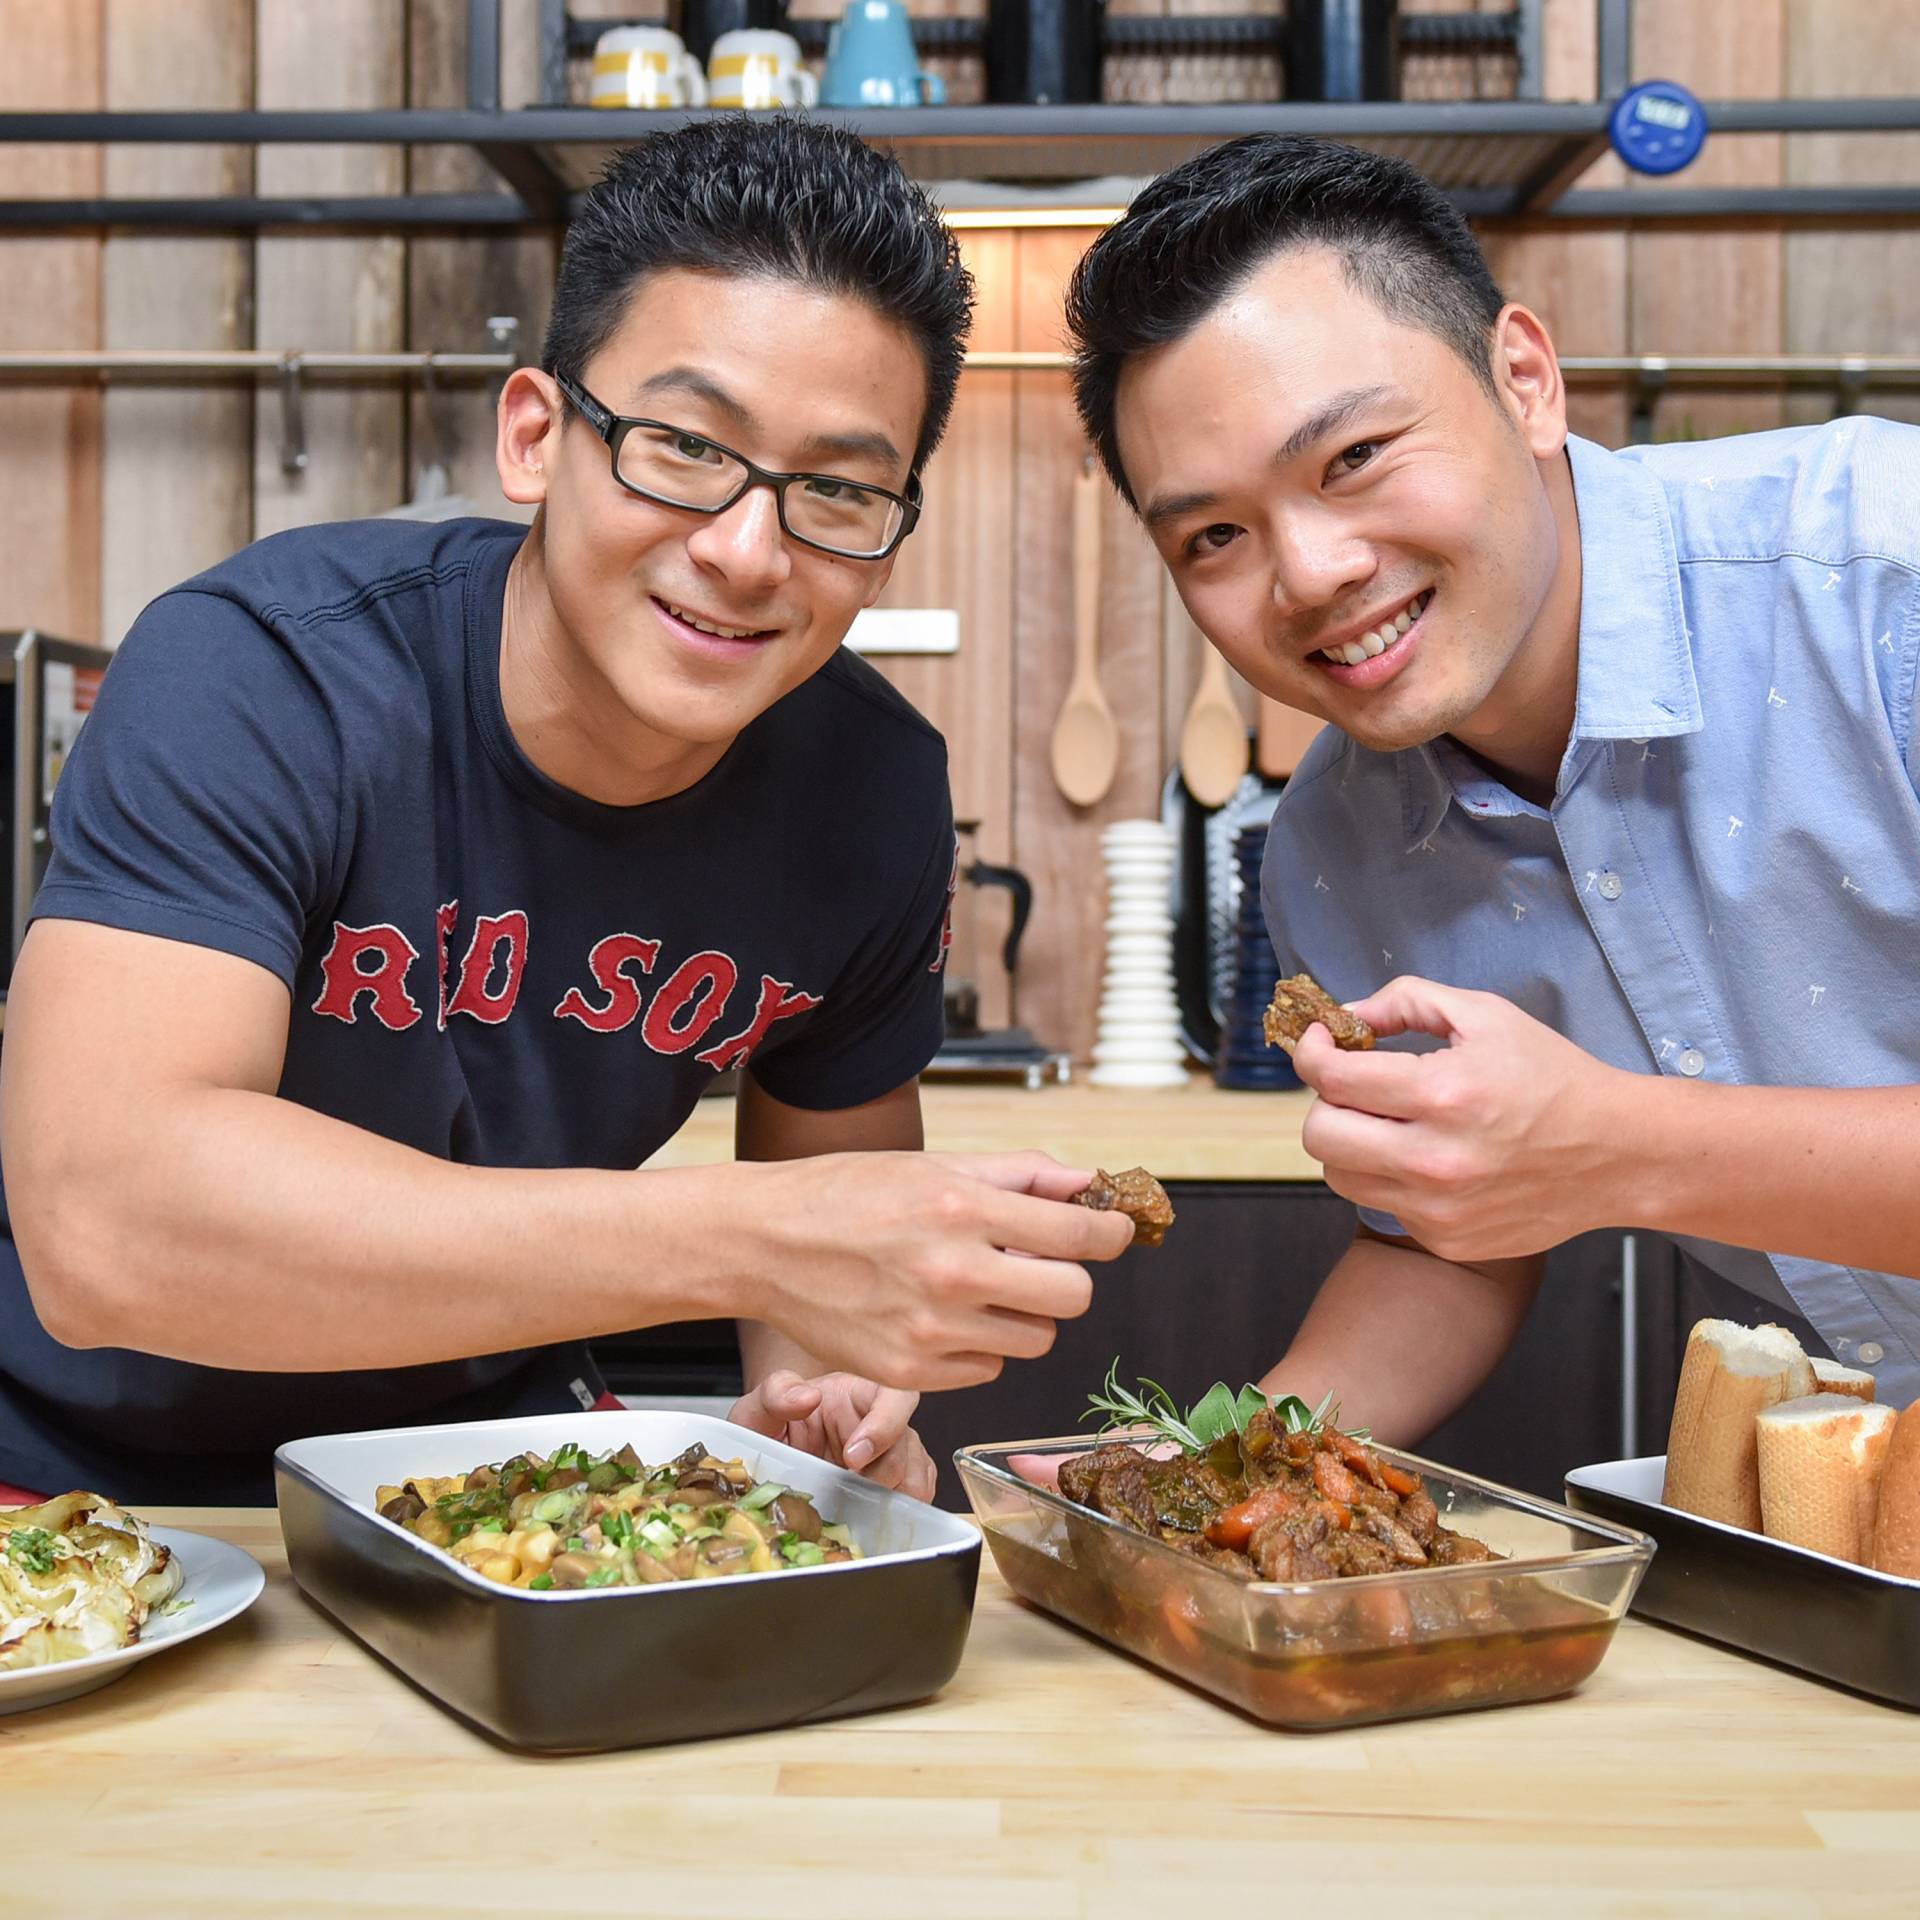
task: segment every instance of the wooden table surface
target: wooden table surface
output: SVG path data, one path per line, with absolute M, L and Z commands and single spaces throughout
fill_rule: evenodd
M 1096 1087 L 1083 1077 L 1033 1090 L 1011 1083 L 932 1081 L 921 1084 L 928 1147 L 936 1150 L 997 1152 L 1035 1146 L 1070 1164 L 1110 1170 L 1143 1164 L 1163 1180 L 1319 1181 L 1322 1169 L 1300 1147 L 1301 1127 L 1312 1097 L 1307 1091 L 1245 1092 L 1222 1090 L 1205 1074 L 1195 1073 L 1182 1088 L 1143 1090 Z M 702 1099 L 680 1132 L 647 1162 L 652 1166 L 711 1164 L 732 1159 L 734 1103 L 730 1095 Z
M 1014 1602 L 987 1562 L 969 1649 L 956 1679 L 931 1703 L 847 1721 L 673 1748 L 554 1760 L 510 1754 L 435 1708 L 309 1607 L 289 1581 L 273 1512 L 162 1509 L 151 1517 L 237 1542 L 267 1566 L 268 1590 L 238 1622 L 146 1661 L 94 1695 L 0 1721 L 0 1802 L 8 1845 L 0 1912 L 219 1916 L 331 1914 L 797 1916 L 813 1920 L 1111 1920 L 1218 1912 L 1454 1915 L 1889 1915 L 1920 1910 L 1920 1719 L 1630 1620 L 1583 1691 L 1558 1702 L 1309 1737 L 1271 1732 Z

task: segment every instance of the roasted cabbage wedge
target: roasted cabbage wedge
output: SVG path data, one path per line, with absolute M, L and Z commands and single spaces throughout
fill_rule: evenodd
M 36 1506 L 0 1510 L 0 1674 L 86 1657 L 135 1644 L 153 1609 L 165 1607 L 178 1594 L 184 1576 L 176 1557 L 151 1538 L 143 1522 L 96 1493 L 76 1491 Z

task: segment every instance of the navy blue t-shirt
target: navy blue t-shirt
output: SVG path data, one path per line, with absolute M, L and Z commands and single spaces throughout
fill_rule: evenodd
M 34 916 L 96 922 L 230 952 L 273 971 L 292 994 L 281 1097 L 442 1158 L 486 1166 L 633 1168 L 670 1137 L 717 1074 L 744 1063 L 775 1098 L 801 1108 L 836 1109 L 874 1099 L 916 1076 L 940 1044 L 943 932 L 955 857 L 943 740 L 874 671 L 845 651 L 751 724 L 697 786 L 648 806 L 607 807 L 558 786 L 526 759 L 506 726 L 497 677 L 504 589 L 521 526 L 462 520 L 331 524 L 269 538 L 152 603 L 121 646 L 56 791 L 51 862 Z M 299 1434 L 569 1408 L 600 1390 L 583 1343 L 391 1370 L 254 1375 L 143 1354 L 135 1325 L 123 1349 L 69 1350 L 43 1332 L 10 1237 L 0 1240 L 0 1479 L 55 1492 L 86 1485 L 136 1502 L 269 1500 L 271 1448 Z

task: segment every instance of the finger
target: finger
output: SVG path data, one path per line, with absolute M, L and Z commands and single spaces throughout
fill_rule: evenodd
M 1408 1032 L 1421 1032 L 1452 1039 L 1460 1033 L 1462 1020 L 1472 1020 L 1473 1002 L 1485 996 L 1415 976 L 1399 976 L 1365 1000 L 1349 1003 L 1349 1010 L 1369 1024 L 1378 1036 L 1387 1037 Z
M 918 1395 L 889 1389 L 877 1392 L 872 1405 L 848 1438 L 842 1454 L 845 1464 L 856 1471 L 865 1470 L 869 1463 L 886 1454 L 909 1432 L 911 1418 L 918 1402 Z
M 1042 1151 L 1032 1150 L 1008 1154 L 959 1154 L 930 1156 L 953 1170 L 981 1180 L 1002 1190 L 1055 1201 L 1068 1200 L 1091 1184 L 1092 1171 L 1068 1167 Z
M 1134 1230 L 1131 1218 L 1117 1209 L 1101 1211 L 1011 1192 L 995 1192 L 986 1201 L 982 1211 L 987 1230 L 997 1247 L 1056 1260 L 1077 1261 L 1114 1259 L 1131 1244 Z
M 804 1420 L 819 1408 L 822 1396 L 819 1384 L 788 1369 L 776 1369 L 760 1382 L 757 1391 L 769 1413 L 789 1422 Z
M 1417 1146 L 1411 1123 L 1335 1105 L 1321 1099 L 1310 1110 L 1302 1126 L 1302 1147 L 1323 1165 L 1331 1179 L 1334 1174 L 1361 1175 L 1402 1181 L 1411 1177 L 1410 1159 Z
M 1426 1111 L 1423 1102 L 1430 1075 L 1423 1055 L 1396 1052 L 1348 1051 L 1338 1048 L 1325 1028 L 1317 1024 L 1298 1042 L 1293 1062 L 1299 1078 L 1331 1105 L 1395 1119 L 1413 1119 Z
M 766 1407 L 761 1389 L 756 1388 L 736 1401 L 730 1409 L 727 1418 L 731 1423 L 771 1438 L 782 1438 L 786 1432 L 787 1422 L 773 1414 Z
M 1043 1318 L 1049 1321 L 1078 1318 L 1092 1306 L 1094 1288 L 1093 1278 L 1084 1267 L 1068 1262 L 1004 1254 L 992 1255 L 976 1298 L 983 1308 Z
M 1009 1470 L 1028 1484 L 1047 1489 L 1056 1489 L 1060 1471 L 1074 1456 L 1016 1454 L 1008 1457 L 1006 1463 Z

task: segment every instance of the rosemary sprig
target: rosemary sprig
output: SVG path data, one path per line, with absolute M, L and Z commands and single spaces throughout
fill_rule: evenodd
M 1089 1408 L 1082 1418 L 1105 1414 L 1102 1432 L 1145 1426 L 1193 1454 L 1199 1454 L 1227 1435 L 1244 1431 L 1254 1414 L 1267 1409 L 1287 1433 L 1318 1433 L 1338 1424 L 1339 1405 L 1330 1392 L 1315 1409 L 1292 1394 L 1271 1402 L 1255 1385 L 1244 1385 L 1237 1394 L 1223 1382 L 1217 1382 L 1184 1414 L 1164 1387 L 1143 1376 L 1133 1390 L 1120 1383 L 1117 1356 L 1100 1391 L 1089 1395 Z M 1370 1437 L 1367 1429 L 1357 1429 L 1350 1436 L 1363 1441 Z

